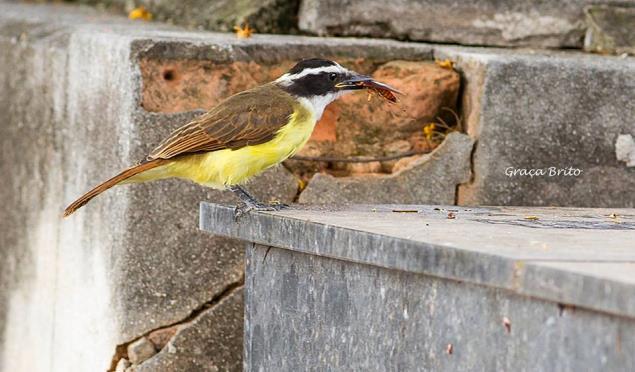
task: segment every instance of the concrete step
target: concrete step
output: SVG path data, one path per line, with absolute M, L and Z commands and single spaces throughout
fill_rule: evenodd
M 635 366 L 635 356 L 628 351 L 635 347 L 635 253 L 632 248 L 635 235 L 635 209 L 603 209 L 503 207 L 466 208 L 451 206 L 381 205 L 295 208 L 281 212 L 252 214 L 237 223 L 230 207 L 202 202 L 200 226 L 203 231 L 247 241 L 245 351 L 246 370 L 298 370 L 327 365 L 333 370 L 444 370 L 461 371 L 488 370 L 629 371 Z
M 530 2 L 485 0 L 477 2 L 458 2 L 450 0 L 403 0 L 387 6 L 381 0 L 359 1 L 315 0 L 303 0 L 299 12 L 299 29 L 324 36 L 333 35 L 388 37 L 412 40 L 487 46 L 520 46 L 562 48 L 581 48 L 586 34 L 589 49 L 612 52 L 621 47 L 634 47 L 632 37 L 624 36 L 633 30 L 631 13 L 635 5 L 635 1 L 629 0 L 620 2 L 580 0 L 563 2 L 555 1 Z

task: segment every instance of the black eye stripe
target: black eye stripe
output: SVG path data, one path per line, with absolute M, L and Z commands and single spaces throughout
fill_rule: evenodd
M 316 95 L 324 95 L 336 91 L 334 82 L 330 78 L 331 72 L 323 72 L 316 74 L 310 74 L 294 80 L 288 86 L 284 87 L 285 90 L 293 95 L 306 97 Z M 337 73 L 336 77 L 340 75 Z

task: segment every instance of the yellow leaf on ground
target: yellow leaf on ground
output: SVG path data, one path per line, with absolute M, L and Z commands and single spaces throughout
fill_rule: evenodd
M 434 133 L 436 128 L 436 124 L 434 123 L 429 123 L 423 127 L 423 131 L 425 136 L 428 140 L 431 139 Z
M 240 38 L 250 38 L 254 31 L 254 29 L 250 28 L 248 24 L 244 24 L 243 26 L 234 26 L 234 30 L 237 37 Z
M 453 61 L 449 59 L 441 60 L 435 59 L 435 63 L 440 67 L 446 69 L 450 69 L 451 71 L 454 67 L 454 63 Z
M 143 6 L 140 6 L 130 11 L 128 15 L 129 19 L 134 20 L 140 19 L 143 20 L 148 21 L 152 20 L 153 15 Z
M 302 191 L 306 188 L 307 184 L 307 183 L 304 179 L 298 178 L 297 183 L 298 181 L 298 187 L 300 191 Z

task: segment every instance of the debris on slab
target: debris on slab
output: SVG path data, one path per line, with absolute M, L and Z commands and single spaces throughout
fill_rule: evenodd
M 393 209 L 392 212 L 395 213 L 416 213 L 420 212 L 418 210 L 402 209 Z
M 511 322 L 509 318 L 507 317 L 503 317 L 502 322 L 505 328 L 505 329 L 508 334 L 511 333 Z

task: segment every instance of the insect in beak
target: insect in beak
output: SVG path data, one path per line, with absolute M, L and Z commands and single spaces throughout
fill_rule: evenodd
M 369 93 L 373 92 L 378 94 L 387 100 L 394 103 L 397 102 L 397 98 L 394 93 L 402 94 L 400 91 L 386 84 L 376 81 L 372 77 L 364 75 L 356 75 L 335 85 L 336 88 L 346 90 L 353 90 L 368 89 Z

